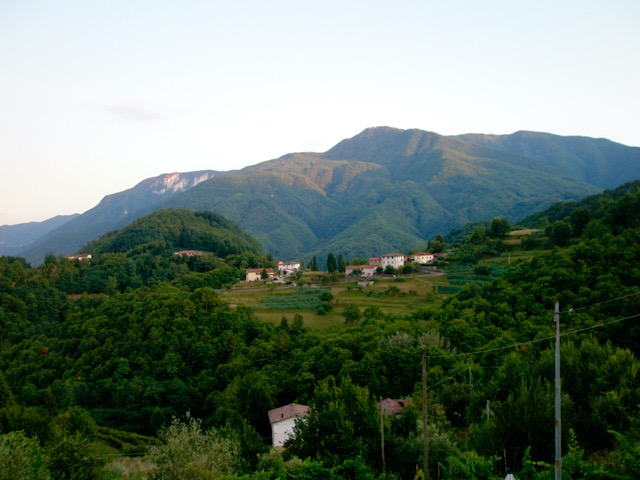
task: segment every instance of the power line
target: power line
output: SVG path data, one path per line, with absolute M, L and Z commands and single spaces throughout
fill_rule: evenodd
M 571 332 L 561 333 L 561 336 L 570 335 L 593 329 L 598 328 L 609 325 L 614 323 L 618 323 L 624 321 L 635 318 L 640 317 L 640 313 L 626 317 L 617 319 L 607 322 L 588 327 L 583 328 L 570 331 Z
M 575 308 L 569 308 L 562 313 L 567 313 L 571 314 L 571 313 L 591 308 L 608 303 L 620 300 L 640 294 L 640 291 L 636 291 L 636 292 L 617 297 L 599 302 L 584 306 Z
M 465 369 L 458 372 L 450 376 L 443 379 L 436 383 L 430 385 L 431 387 L 432 388 L 453 378 L 456 376 L 462 374 L 460 373 L 465 373 L 467 372 L 469 367 L 465 367 Z
M 525 345 L 529 345 L 553 339 L 556 337 L 554 335 L 533 340 L 521 342 L 517 342 L 509 345 L 470 352 L 457 353 L 445 355 L 432 355 L 428 358 L 447 358 L 463 356 L 468 356 L 490 352 L 504 350 Z M 596 325 L 591 326 L 562 333 L 559 335 L 564 336 L 573 335 L 585 331 L 603 327 L 614 323 L 618 323 L 624 321 L 635 318 L 640 317 L 640 314 L 636 314 L 630 316 L 613 320 Z

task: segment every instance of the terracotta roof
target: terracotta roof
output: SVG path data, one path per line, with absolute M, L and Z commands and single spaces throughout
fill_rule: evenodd
M 389 398 L 380 401 L 380 407 L 385 414 L 387 416 L 399 414 L 409 403 L 409 400 L 396 400 Z
M 292 403 L 292 404 L 287 405 L 268 411 L 269 419 L 271 424 L 293 417 L 305 417 L 309 408 L 308 406 L 299 404 Z

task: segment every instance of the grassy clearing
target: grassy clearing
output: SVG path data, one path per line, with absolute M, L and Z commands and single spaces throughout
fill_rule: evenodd
M 494 266 L 507 266 L 519 261 L 528 261 L 538 256 L 550 253 L 551 250 L 539 249 L 524 250 L 522 249 L 515 249 L 512 251 L 507 253 L 503 253 L 499 256 L 489 258 L 481 263 Z
M 284 316 L 290 323 L 296 313 L 302 315 L 305 325 L 313 329 L 322 329 L 343 323 L 343 308 L 349 304 L 355 304 L 362 310 L 368 307 L 376 307 L 386 313 L 404 315 L 420 308 L 437 308 L 447 295 L 438 292 L 438 286 L 448 285 L 448 279 L 442 275 L 410 275 L 404 276 L 381 278 L 375 280 L 373 286 L 359 287 L 357 281 L 349 279 L 325 286 L 303 287 L 298 288 L 290 285 L 253 285 L 249 288 L 245 285 L 221 293 L 221 297 L 231 305 L 244 305 L 253 309 L 257 318 L 273 324 L 279 324 Z M 329 290 L 333 296 L 333 308 L 327 315 L 319 315 L 311 306 L 311 301 L 305 299 L 305 289 L 315 293 L 319 290 Z M 309 301 L 309 308 L 304 308 L 304 301 Z M 289 306 L 291 308 L 277 308 L 279 307 Z
M 120 457 L 115 459 L 108 465 L 107 469 L 112 478 L 130 480 L 145 480 L 153 478 L 153 474 L 155 470 L 155 465 L 149 457 Z

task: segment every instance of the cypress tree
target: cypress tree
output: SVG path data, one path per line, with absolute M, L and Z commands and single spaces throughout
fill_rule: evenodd
M 327 270 L 330 274 L 331 273 L 335 272 L 337 270 L 337 266 L 336 259 L 333 253 L 331 251 L 328 255 L 327 260 Z

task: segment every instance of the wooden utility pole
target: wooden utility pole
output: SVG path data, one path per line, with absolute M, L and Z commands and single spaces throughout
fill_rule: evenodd
M 424 463 L 423 467 L 425 480 L 428 480 L 429 476 L 428 471 L 428 436 L 427 423 L 428 419 L 427 400 L 427 349 L 426 345 L 422 345 L 422 395 L 423 407 L 422 414 L 423 436 L 423 449 Z
M 555 326 L 555 480 L 561 480 L 562 478 L 561 434 L 561 389 L 560 366 L 560 319 L 559 302 L 555 302 L 554 320 Z
M 386 469 L 385 448 L 384 425 L 384 419 L 385 415 L 381 396 L 380 401 L 379 405 L 380 405 L 379 411 L 380 417 L 380 424 L 381 446 L 381 455 L 382 467 L 383 477 L 386 478 Z

